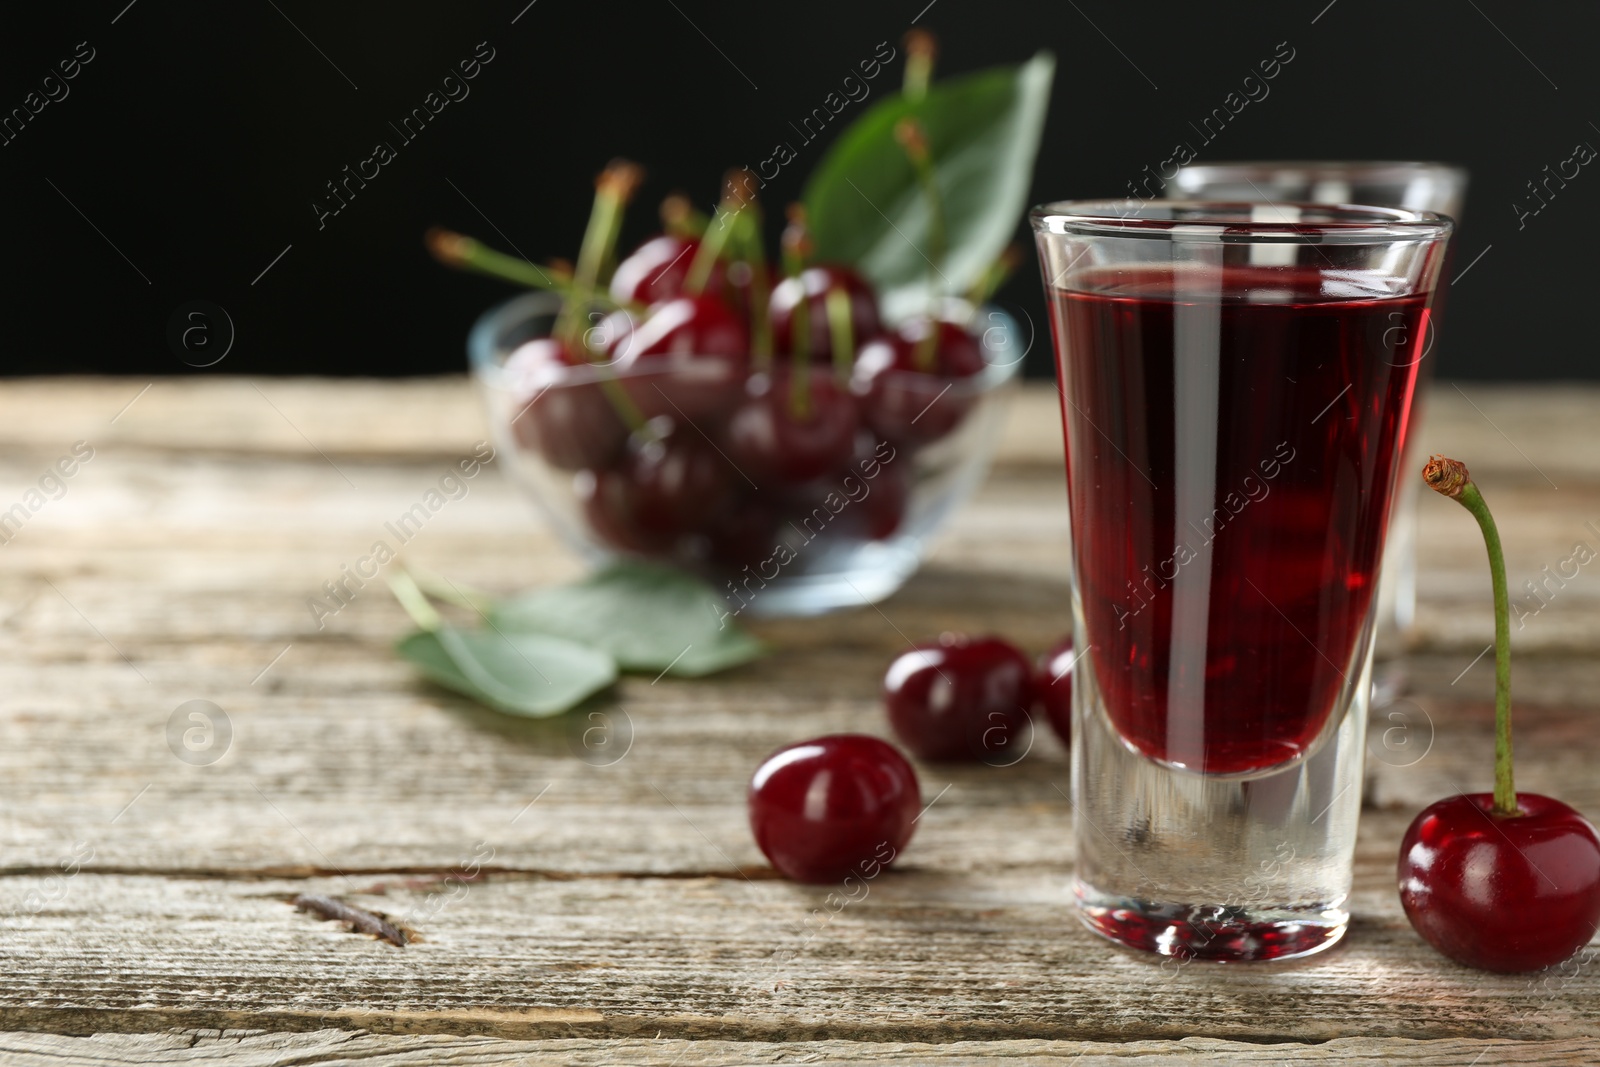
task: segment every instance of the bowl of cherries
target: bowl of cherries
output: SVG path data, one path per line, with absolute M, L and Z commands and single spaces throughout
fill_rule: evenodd
M 469 337 L 469 355 L 502 460 L 571 548 L 595 562 L 626 555 L 674 565 L 707 578 L 727 599 L 730 614 L 809 615 L 875 601 L 892 593 L 914 572 L 942 521 L 980 484 L 995 449 L 1023 350 L 1014 322 L 975 290 L 961 300 L 931 291 L 921 310 L 887 322 L 872 283 L 853 265 L 812 259 L 802 209 L 791 209 L 777 266 L 763 256 L 759 206 L 731 177 L 713 218 L 698 217 L 680 196 L 663 204 L 664 230 L 619 259 L 614 250 L 623 210 L 639 180 L 637 167 L 617 161 L 600 176 L 593 216 L 576 263 L 540 267 L 493 251 L 469 238 L 433 230 L 428 245 L 440 260 L 537 287 L 483 314 Z

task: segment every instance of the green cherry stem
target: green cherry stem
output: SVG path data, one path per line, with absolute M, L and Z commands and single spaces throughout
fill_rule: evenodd
M 724 180 L 723 191 L 712 220 L 701 236 L 700 243 L 686 276 L 683 289 L 690 296 L 699 296 L 708 284 L 716 263 L 730 253 L 736 258 L 742 254 L 744 224 L 740 219 L 746 205 L 735 194 L 739 171 L 730 171 Z
M 789 223 L 781 238 L 785 275 L 799 286 L 799 297 L 791 321 L 792 338 L 790 408 L 795 418 L 803 420 L 810 416 L 810 398 L 809 381 L 812 350 L 810 297 L 806 290 L 804 272 L 811 245 L 803 204 L 794 203 L 788 209 Z
M 903 41 L 907 55 L 904 73 L 903 94 L 907 100 L 917 101 L 925 97 L 932 78 L 937 51 L 936 40 L 931 32 L 920 29 L 912 29 L 905 34 Z
M 1502 545 L 1496 522 L 1464 463 L 1435 454 L 1423 469 L 1423 480 L 1437 492 L 1457 501 L 1473 515 L 1481 529 L 1490 563 L 1495 615 L 1495 661 L 1496 667 L 1494 812 L 1498 815 L 1511 816 L 1520 814 L 1513 778 L 1510 685 L 1510 639 L 1508 586 Z
M 449 579 L 435 572 L 413 564 L 405 568 L 405 574 L 423 594 L 474 612 L 479 615 L 486 615 L 494 608 L 495 598 L 486 592 L 475 587 Z
M 849 384 L 855 356 L 855 342 L 853 334 L 852 311 L 850 295 L 844 289 L 836 288 L 829 291 L 826 296 L 826 311 L 830 329 L 835 374 L 840 384 Z
M 425 243 L 430 252 L 439 262 L 456 269 L 469 270 L 516 284 L 555 292 L 564 296 L 570 293 L 573 283 L 569 273 L 553 268 L 544 268 L 525 260 L 496 251 L 476 240 L 435 226 L 425 233 Z
M 1021 255 L 1016 245 L 1007 247 L 989 266 L 974 284 L 968 295 L 969 302 L 975 310 L 990 299 L 1009 278 L 1021 261 Z
M 443 618 L 430 602 L 411 575 L 402 567 L 385 577 L 390 589 L 419 629 L 430 632 L 437 632 L 443 624 Z
M 939 190 L 927 139 L 920 123 L 908 116 L 897 121 L 895 135 L 912 166 L 922 193 L 928 216 L 928 288 L 930 328 L 918 343 L 915 352 L 915 363 L 922 371 L 932 371 L 935 362 L 939 335 L 935 327 L 938 317 L 941 282 L 944 278 L 941 266 L 945 259 L 947 247 L 947 232 L 943 199 Z
M 770 370 L 773 352 L 773 343 L 769 310 L 771 277 L 763 245 L 763 215 L 748 172 L 732 172 L 729 180 L 730 194 L 740 202 L 742 210 L 738 217 L 740 224 L 740 253 L 750 268 L 750 306 L 752 357 L 756 369 L 763 372 Z
M 554 331 L 556 335 L 576 347 L 582 347 L 582 322 L 596 296 L 600 277 L 613 256 L 625 209 L 643 178 L 643 172 L 637 165 L 625 160 L 613 160 L 596 179 L 596 190 L 590 218 L 586 227 L 573 275 L 572 292 L 563 306 Z

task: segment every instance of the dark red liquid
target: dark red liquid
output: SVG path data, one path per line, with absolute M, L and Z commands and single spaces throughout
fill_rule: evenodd
M 1299 756 L 1323 730 L 1347 680 L 1375 586 L 1391 492 L 1426 330 L 1427 297 L 1390 297 L 1377 288 L 1308 268 L 1229 267 L 1221 279 L 1158 268 L 1095 274 L 1053 294 L 1053 324 L 1060 367 L 1076 572 L 1096 680 L 1118 734 L 1148 757 L 1210 773 L 1237 773 L 1269 767 Z

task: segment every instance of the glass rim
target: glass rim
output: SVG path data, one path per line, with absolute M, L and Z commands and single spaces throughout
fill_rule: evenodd
M 1301 171 L 1345 176 L 1358 174 L 1375 176 L 1390 173 L 1436 173 L 1466 182 L 1470 174 L 1464 166 L 1435 160 L 1385 160 L 1264 159 L 1260 160 L 1230 160 L 1180 165 L 1178 174 L 1200 174 L 1212 172 L 1277 171 Z
M 1301 201 L 1275 203 L 1228 200 L 1096 199 L 1055 201 L 1035 206 L 1028 215 L 1035 233 L 1209 243 L 1293 242 L 1307 244 L 1366 244 L 1447 239 L 1455 225 L 1450 218 L 1435 212 L 1355 204 L 1324 204 Z M 1267 211 L 1287 215 L 1292 211 L 1294 218 L 1260 218 Z

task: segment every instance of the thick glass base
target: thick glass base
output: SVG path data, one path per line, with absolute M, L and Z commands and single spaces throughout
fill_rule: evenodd
M 1120 945 L 1175 958 L 1235 962 L 1292 958 L 1320 951 L 1338 941 L 1345 929 L 1365 754 L 1364 744 L 1371 674 L 1370 645 L 1365 634 L 1344 670 L 1347 680 L 1326 733 L 1297 761 L 1241 777 L 1203 774 L 1163 765 L 1132 750 L 1116 733 L 1105 712 L 1092 655 L 1081 660 L 1074 677 L 1073 787 L 1078 905 L 1088 927 Z
M 1187 961 L 1240 962 L 1294 959 L 1317 953 L 1337 943 L 1346 931 L 1349 914 L 1341 908 L 1277 909 L 1270 911 L 1256 907 L 1160 903 L 1107 895 L 1080 881 L 1076 885 L 1080 916 L 1089 929 L 1120 945 Z

